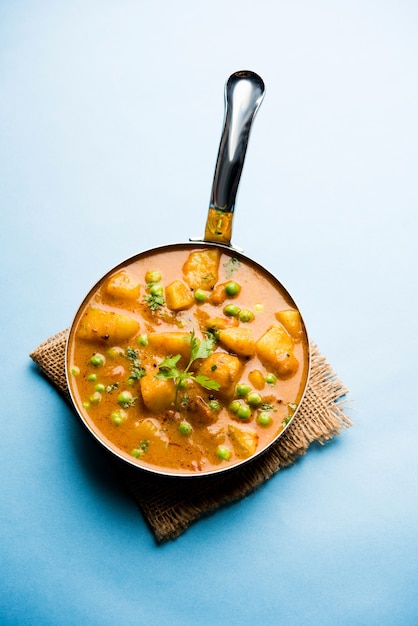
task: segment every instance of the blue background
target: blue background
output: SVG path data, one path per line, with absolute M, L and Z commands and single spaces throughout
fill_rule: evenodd
M 138 624 L 179 625 L 245 624 L 328 625 L 418 625 L 418 508 L 417 327 L 418 4 L 412 0 L 324 0 L 192 1 L 110 0 L 66 1 L 0 0 L 0 248 L 1 252 L 0 621 L 6 625 Z M 32 364 L 27 354 L 46 338 L 69 325 L 84 294 L 105 271 L 138 251 L 203 233 L 223 115 L 223 86 L 228 76 L 237 69 L 253 69 L 265 79 L 267 91 L 253 129 L 238 198 L 233 241 L 278 276 L 299 303 L 313 339 L 350 391 L 353 427 L 324 447 L 317 446 L 246 499 L 196 523 L 180 539 L 158 547 L 133 501 L 119 487 L 105 456 L 79 425 L 69 408 Z

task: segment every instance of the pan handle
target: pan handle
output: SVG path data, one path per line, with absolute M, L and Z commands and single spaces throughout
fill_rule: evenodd
M 237 192 L 247 148 L 251 126 L 255 115 L 264 97 L 265 88 L 262 78 L 252 71 L 245 70 L 236 72 L 230 76 L 225 86 L 225 110 L 224 125 L 215 170 L 208 215 L 205 230 L 204 241 L 217 242 L 230 245 L 232 232 L 232 221 Z

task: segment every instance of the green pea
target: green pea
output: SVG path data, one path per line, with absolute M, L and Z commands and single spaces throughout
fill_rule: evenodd
M 138 337 L 137 342 L 139 345 L 144 346 L 148 345 L 148 336 L 145 332 L 144 334 L 142 334 Z
M 230 459 L 231 455 L 231 452 L 227 446 L 221 444 L 217 446 L 216 453 L 218 457 L 219 458 L 226 461 Z
M 93 366 L 98 367 L 103 366 L 106 361 L 105 356 L 99 353 L 95 353 L 90 359 L 90 362 Z
M 89 407 L 91 406 L 89 401 L 84 401 L 82 404 L 83 408 L 87 409 L 91 408 Z
M 252 322 L 254 319 L 254 314 L 251 310 L 247 309 L 242 309 L 239 313 L 239 320 L 242 322 Z
M 209 400 L 208 406 L 209 406 L 211 410 L 216 412 L 220 411 L 221 406 L 218 400 L 211 400 L 210 402 Z
M 241 287 L 237 283 L 233 281 L 229 281 L 229 282 L 225 284 L 225 292 L 226 292 L 228 296 L 232 297 L 236 296 L 240 293 Z
M 87 379 L 89 382 L 93 382 L 97 380 L 97 374 L 93 373 L 91 374 L 87 377 Z
M 275 375 L 271 373 L 268 373 L 265 378 L 265 382 L 268 384 L 273 385 L 276 383 L 277 379 Z
M 99 404 L 102 398 L 102 397 L 101 393 L 97 391 L 95 391 L 89 398 L 90 403 L 94 405 Z
M 251 390 L 250 386 L 247 384 L 243 383 L 239 383 L 236 387 L 236 394 L 240 397 L 245 397 Z
M 255 311 L 260 312 L 264 310 L 264 305 L 260 303 L 258 303 L 254 305 L 254 307 Z
M 131 392 L 127 390 L 124 390 L 118 394 L 117 400 L 118 404 L 124 408 L 129 408 L 127 407 L 133 406 L 137 398 L 134 398 Z
M 74 365 L 71 369 L 71 374 L 74 376 L 78 376 L 80 374 L 80 370 L 79 367 L 75 366 Z
M 237 305 L 231 304 L 224 306 L 223 313 L 226 315 L 232 317 L 236 317 L 240 314 L 240 309 Z
M 145 276 L 145 280 L 147 284 L 154 283 L 158 283 L 162 280 L 162 276 L 160 272 L 157 270 L 151 270 L 147 272 Z
M 144 450 L 140 448 L 134 448 L 131 453 L 135 458 L 139 458 L 143 456 L 144 454 Z
M 164 294 L 164 289 L 162 285 L 157 283 L 153 284 L 152 283 L 150 287 L 149 288 L 149 293 L 154 296 L 163 296 Z
M 258 406 L 262 401 L 262 399 L 259 393 L 253 391 L 248 394 L 247 399 L 248 404 L 252 406 Z
M 114 359 L 119 357 L 123 355 L 124 354 L 122 348 L 116 347 L 112 347 L 107 351 L 107 355 L 111 358 Z
M 188 436 L 191 434 L 192 430 L 192 426 L 186 421 L 181 421 L 178 427 L 178 431 L 179 431 L 181 435 Z
M 105 385 L 100 383 L 99 383 L 95 385 L 95 391 L 101 393 L 103 393 L 105 390 Z
M 200 289 L 196 289 L 196 290 L 194 293 L 194 297 L 196 301 L 196 302 L 201 303 L 205 302 L 207 299 L 207 294 L 204 290 Z
M 229 405 L 229 410 L 233 412 L 233 413 L 237 413 L 242 404 L 239 400 L 233 400 Z
M 118 411 L 113 411 L 110 416 L 111 421 L 116 425 L 119 426 L 126 420 L 127 415 L 125 411 L 123 410 L 116 410 Z
M 260 426 L 265 427 L 271 426 L 272 420 L 271 414 L 265 411 L 263 411 L 258 414 L 257 418 L 257 422 Z
M 248 405 L 244 404 L 242 404 L 239 408 L 237 412 L 237 416 L 241 419 L 244 420 L 248 420 L 251 416 L 251 409 Z

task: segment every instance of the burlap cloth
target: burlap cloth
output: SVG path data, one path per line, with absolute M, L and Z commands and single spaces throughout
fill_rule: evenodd
M 312 442 L 324 443 L 337 435 L 345 428 L 351 426 L 351 421 L 345 413 L 347 389 L 339 380 L 326 360 L 320 353 L 316 345 L 311 344 L 312 362 L 310 382 L 305 397 L 297 415 L 282 437 L 262 455 L 238 468 L 213 476 L 185 479 L 155 475 L 134 468 L 108 454 L 122 481 L 134 498 L 158 542 L 175 538 L 185 531 L 191 522 L 227 503 L 243 498 L 282 468 L 291 464 L 301 455 L 305 454 Z M 64 330 L 48 339 L 29 355 L 38 364 L 42 371 L 65 397 L 70 401 L 65 374 L 65 347 L 68 330 Z

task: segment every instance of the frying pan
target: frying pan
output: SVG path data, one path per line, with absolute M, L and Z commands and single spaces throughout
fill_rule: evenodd
M 263 80 L 254 72 L 245 70 L 236 72 L 230 76 L 225 85 L 225 110 L 224 123 L 215 170 L 207 219 L 203 239 L 191 239 L 186 243 L 170 244 L 144 251 L 113 268 L 94 285 L 81 304 L 76 314 L 68 336 L 65 359 L 67 383 L 74 407 L 83 424 L 98 442 L 114 455 L 126 463 L 153 473 L 173 476 L 196 477 L 226 471 L 245 463 L 262 453 L 274 443 L 286 430 L 297 414 L 297 408 L 285 427 L 272 441 L 249 457 L 244 459 L 240 459 L 233 465 L 223 466 L 201 471 L 177 472 L 170 469 L 154 467 L 141 463 L 140 459 L 129 457 L 106 439 L 88 418 L 74 389 L 70 374 L 72 348 L 76 339 L 76 330 L 78 321 L 85 306 L 93 294 L 97 292 L 110 275 L 127 265 L 161 252 L 168 253 L 180 249 L 217 248 L 221 253 L 227 251 L 239 260 L 253 267 L 255 271 L 264 276 L 284 294 L 291 307 L 299 311 L 298 307 L 287 290 L 270 272 L 253 260 L 245 256 L 242 251 L 231 245 L 232 226 L 236 197 L 245 157 L 252 123 L 263 99 L 265 90 Z M 308 384 L 310 368 L 310 355 L 308 335 L 301 315 L 303 339 L 306 346 L 305 355 L 303 387 L 299 405 L 300 406 Z

